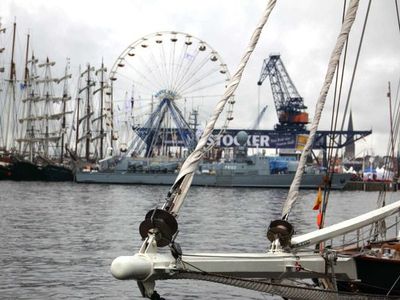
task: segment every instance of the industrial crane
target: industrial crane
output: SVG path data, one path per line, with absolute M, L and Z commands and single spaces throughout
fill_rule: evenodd
M 308 122 L 308 114 L 305 110 L 308 108 L 304 105 L 303 99 L 299 94 L 290 77 L 279 55 L 274 54 L 269 56 L 269 58 L 264 60 L 258 84 L 261 86 L 264 80 L 269 76 L 273 96 L 279 123 L 275 125 L 275 130 L 284 131 L 304 131 L 305 127 Z

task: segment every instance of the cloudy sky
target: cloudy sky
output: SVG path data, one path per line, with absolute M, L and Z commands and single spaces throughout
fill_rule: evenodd
M 267 2 L 263 0 L 204 0 L 200 1 L 186 0 L 120 0 L 108 1 L 100 0 L 70 1 L 52 0 L 1 0 L 0 5 L 0 16 L 3 27 L 10 28 L 15 18 L 18 26 L 17 47 L 22 62 L 26 33 L 30 33 L 32 41 L 31 45 L 37 56 L 49 57 L 58 62 L 64 62 L 69 56 L 73 70 L 80 64 L 100 64 L 102 57 L 109 68 L 124 49 L 134 41 L 153 32 L 170 30 L 188 33 L 205 41 L 218 51 L 233 74 L 257 22 Z M 280 54 L 291 77 L 309 109 L 309 113 L 312 118 L 316 100 L 320 91 L 330 54 L 340 29 L 343 1 L 335 0 L 279 0 L 246 70 L 236 95 L 235 119 L 231 127 L 250 127 L 257 115 L 258 103 L 269 106 L 262 123 L 263 128 L 272 128 L 277 119 L 268 82 L 260 89 L 257 84 L 263 60 L 272 52 Z M 355 130 L 373 130 L 372 136 L 356 144 L 357 155 L 365 152 L 382 154 L 386 152 L 389 136 L 389 108 L 386 94 L 389 80 L 392 86 L 393 102 L 396 97 L 400 72 L 400 36 L 396 18 L 394 0 L 373 1 L 351 99 L 351 105 Z M 368 1 L 362 0 L 349 45 L 348 68 L 345 79 L 348 85 L 354 62 Z M 320 129 L 329 129 L 330 107 L 328 103 Z M 347 98 L 347 87 L 343 96 Z

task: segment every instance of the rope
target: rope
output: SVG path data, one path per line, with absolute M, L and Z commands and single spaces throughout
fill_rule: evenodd
M 297 300 L 303 299 L 308 300 L 330 300 L 334 299 L 349 300 L 396 299 L 392 297 L 358 293 L 356 294 L 343 292 L 339 292 L 332 290 L 324 290 L 316 288 L 283 284 L 250 279 L 240 278 L 216 274 L 211 274 L 204 272 L 181 271 L 172 277 L 172 279 L 183 279 L 200 280 L 228 285 L 237 287 L 280 296 L 290 299 Z
M 334 99 L 333 106 L 333 110 L 331 122 L 331 131 L 334 131 L 337 127 L 342 91 L 344 76 L 346 63 L 348 46 L 348 37 L 347 37 L 345 45 L 343 58 L 342 65 L 342 70 L 341 74 L 338 95 L 337 93 L 338 77 L 339 79 L 340 67 L 338 63 L 335 83 Z M 330 192 L 329 186 L 327 186 L 332 180 L 332 173 L 329 173 L 331 169 L 331 159 L 333 156 L 333 149 L 335 141 L 335 133 L 329 142 L 328 162 L 327 169 L 327 173 L 330 174 L 329 178 L 329 182 L 325 182 L 324 193 L 322 205 L 321 209 L 323 210 L 323 208 L 329 200 Z M 342 24 L 344 21 L 346 10 L 347 2 L 348 1 L 344 0 L 343 6 L 342 19 Z M 321 229 L 323 225 L 323 218 L 319 226 Z M 335 103 L 337 99 L 337 104 Z M 334 110 L 336 106 L 336 111 Z
M 351 81 L 347 98 L 343 117 L 340 130 L 343 131 L 344 127 L 344 124 L 346 117 L 351 95 L 358 63 L 360 55 L 361 49 L 363 43 L 365 31 L 368 19 L 371 4 L 371 0 L 369 0 L 366 15 L 364 21 L 362 32 L 359 43 L 354 67 L 351 79 Z M 322 204 L 322 212 L 321 223 L 320 228 L 323 228 L 325 219 L 327 206 L 328 206 L 330 190 L 328 189 L 324 194 L 324 200 Z M 336 149 L 333 161 L 328 164 L 328 171 L 330 182 L 332 179 L 334 170 L 331 170 L 332 168 L 331 164 L 335 165 L 338 158 L 339 149 L 337 147 Z M 336 118 L 338 118 L 339 102 L 337 107 Z M 348 37 L 346 40 L 346 49 L 345 53 L 347 53 L 347 45 Z M 336 119 L 334 129 L 336 129 L 337 123 Z M 331 158 L 333 153 L 333 146 L 331 152 Z M 343 65 L 343 73 L 344 71 L 344 63 Z M 334 142 L 332 138 L 332 143 Z
M 390 83 L 389 81 L 388 91 L 390 115 L 390 133 L 391 137 L 389 140 L 387 147 L 385 165 L 389 168 L 384 171 L 383 178 L 385 178 L 388 174 L 388 169 L 391 168 L 395 173 L 393 179 L 397 178 L 398 172 L 396 164 L 394 160 L 394 145 L 397 144 L 397 140 L 399 131 L 400 117 L 400 112 L 398 98 L 398 88 L 394 106 L 395 116 L 392 111 Z M 375 223 L 371 228 L 371 235 L 374 230 L 373 237 L 377 238 L 380 233 L 382 236 L 386 234 L 386 225 L 383 219 L 382 221 Z M 377 204 L 378 208 L 379 207 L 385 206 L 386 190 L 379 192 Z M 400 21 L 397 0 L 395 0 L 396 13 L 398 26 L 400 32 Z M 388 164 L 387 160 L 390 155 L 393 159 Z M 394 118 L 394 124 L 392 123 Z
M 388 295 L 386 296 L 390 295 L 391 292 L 396 285 L 397 283 L 400 279 L 400 273 L 399 271 L 399 275 L 395 281 L 386 295 Z
M 164 208 L 170 210 L 173 214 L 177 215 L 180 208 L 185 198 L 192 181 L 194 173 L 197 168 L 199 163 L 205 152 L 205 147 L 209 137 L 213 130 L 217 120 L 223 110 L 225 105 L 234 93 L 239 83 L 246 65 L 259 39 L 261 32 L 271 13 L 276 3 L 276 0 L 270 0 L 259 23 L 258 24 L 251 38 L 248 46 L 241 60 L 237 70 L 229 82 L 221 99 L 217 104 L 211 117 L 194 151 L 189 156 L 184 163 L 176 180 L 169 192 L 167 202 Z
M 348 44 L 348 37 L 346 40 L 343 58 L 342 65 L 342 70 L 341 74 L 339 87 L 339 91 L 337 91 L 338 81 L 340 72 L 340 68 L 339 64 L 338 64 L 336 76 L 335 81 L 334 100 L 333 103 L 333 110 L 330 129 L 332 131 L 337 128 L 337 124 L 339 113 L 342 89 L 344 77 L 347 54 Z M 335 138 L 335 134 L 331 140 L 330 138 L 329 145 L 329 149 L 328 158 L 332 157 L 333 153 L 333 147 Z M 344 21 L 346 9 L 346 4 L 347 2 L 348 1 L 344 0 L 342 18 L 342 24 Z M 328 163 L 328 171 L 329 169 L 330 165 Z M 336 105 L 336 101 L 337 99 L 337 103 Z M 335 108 L 336 106 L 336 110 L 335 112 Z
M 329 256 L 325 258 L 328 264 L 329 263 L 331 267 L 332 274 L 335 290 L 318 288 L 305 282 L 300 282 L 289 278 L 285 281 L 291 281 L 300 285 L 278 283 L 273 281 L 273 279 L 266 281 L 266 279 L 249 279 L 207 272 L 199 268 L 194 265 L 184 261 L 180 257 L 179 259 L 185 270 L 182 270 L 175 274 L 171 279 L 185 279 L 200 280 L 212 282 L 248 289 L 280 296 L 285 298 L 311 300 L 311 299 L 322 300 L 333 300 L 344 299 L 342 300 L 375 299 L 398 299 L 398 296 L 389 296 L 391 290 L 385 295 L 387 296 L 379 295 L 365 294 L 357 292 L 354 293 L 338 291 L 336 285 L 336 277 L 333 269 L 334 261 Z M 315 273 L 316 277 L 321 277 L 321 274 L 301 267 L 302 270 Z M 368 287 L 379 288 L 378 287 L 359 282 L 358 284 Z M 187 270 L 185 265 L 188 265 L 198 271 L 193 271 Z M 395 286 L 400 278 L 399 275 L 392 288 Z
M 369 0 L 366 14 L 362 30 L 362 32 L 359 43 L 357 52 L 356 59 L 352 75 L 348 94 L 347 97 L 346 104 L 342 121 L 340 129 L 343 130 L 349 104 L 352 91 L 355 77 L 357 69 L 359 59 L 362 46 L 364 38 L 365 31 L 368 19 L 371 4 L 372 0 Z
M 397 0 L 394 0 L 396 9 L 397 23 L 398 23 L 399 33 L 400 31 L 400 20 L 399 11 L 398 4 Z
M 349 7 L 342 25 L 341 31 L 337 39 L 335 47 L 331 55 L 323 87 L 322 88 L 316 106 L 314 118 L 310 130 L 309 137 L 300 158 L 299 164 L 282 211 L 282 218 L 287 219 L 292 208 L 298 197 L 300 184 L 304 171 L 306 160 L 310 152 L 315 139 L 317 129 L 322 113 L 323 108 L 325 104 L 326 98 L 331 84 L 345 43 L 355 19 L 359 3 L 359 0 L 352 0 L 349 5 Z

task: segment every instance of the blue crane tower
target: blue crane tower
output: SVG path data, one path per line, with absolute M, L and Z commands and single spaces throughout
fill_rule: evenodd
M 264 60 L 259 80 L 257 85 L 261 86 L 264 80 L 269 76 L 273 96 L 279 123 L 275 125 L 275 130 L 280 131 L 306 131 L 306 125 L 308 122 L 308 114 L 306 111 L 307 108 L 304 104 L 303 99 L 299 94 L 288 73 L 279 55 L 275 54 L 271 54 L 268 58 Z

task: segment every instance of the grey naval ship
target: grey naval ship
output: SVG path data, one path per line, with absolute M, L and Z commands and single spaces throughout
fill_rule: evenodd
M 298 163 L 295 157 L 288 157 L 256 155 L 247 156 L 247 148 L 243 144 L 237 148 L 234 159 L 230 161 L 206 162 L 201 163 L 193 179 L 193 185 L 198 186 L 221 187 L 248 187 L 271 188 L 286 188 L 290 187 Z M 129 157 L 129 156 L 102 160 L 97 168 L 84 168 L 76 173 L 76 182 L 81 183 L 133 184 L 158 185 L 172 185 L 177 177 L 181 163 L 179 160 L 171 161 Z M 328 184 L 334 189 L 342 189 L 351 178 L 351 174 L 334 173 L 331 178 L 327 178 L 324 172 L 310 166 L 306 171 L 301 183 L 301 188 L 313 189 Z M 243 142 L 247 141 L 247 134 L 243 133 Z
M 272 175 L 270 167 L 270 157 L 256 156 L 250 156 L 246 161 L 238 162 L 202 163 L 199 168 L 193 179 L 192 185 L 198 186 L 229 187 L 242 187 L 289 188 L 295 173 L 289 173 L 279 172 Z M 76 181 L 80 183 L 101 183 L 124 184 L 169 185 L 172 185 L 177 177 L 180 162 L 150 163 L 143 160 L 137 160 L 126 158 L 125 157 L 115 169 L 97 170 L 81 170 L 76 173 Z M 313 173 L 306 173 L 301 183 L 301 188 L 317 188 L 323 185 L 326 179 L 324 173 Z M 351 178 L 351 174 L 334 174 L 329 183 L 332 189 L 343 189 L 345 185 Z

